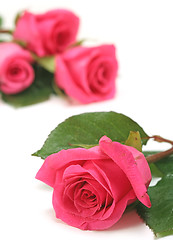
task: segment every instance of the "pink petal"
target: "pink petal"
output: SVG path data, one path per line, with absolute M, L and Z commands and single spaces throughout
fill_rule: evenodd
M 110 159 L 109 160 L 105 160 L 97 162 L 94 163 L 100 175 L 104 176 L 104 178 L 109 185 L 110 191 L 111 189 L 111 194 L 116 203 L 117 202 L 132 188 L 130 183 L 128 179 L 124 173 L 121 169 L 115 162 Z
M 109 158 L 105 154 L 100 151 L 99 152 L 99 147 L 95 147 L 91 149 L 90 150 L 82 148 L 78 148 L 65 150 L 61 150 L 60 152 L 52 154 L 46 158 L 42 166 L 36 175 L 36 178 L 53 187 L 55 182 L 56 177 L 60 179 L 62 179 L 63 173 L 64 167 L 65 169 L 68 165 L 75 164 L 84 164 L 85 161 L 104 159 L 105 159 Z M 56 176 L 57 170 L 59 170 L 58 172 L 58 176 Z
M 35 52 L 39 56 L 43 56 L 45 55 L 45 51 L 43 46 L 42 39 L 41 39 L 39 31 L 36 20 L 35 15 L 27 11 L 26 10 L 22 16 L 21 16 L 17 22 L 17 24 L 15 30 L 13 34 L 14 39 L 20 40 L 25 42 L 27 43 L 27 47 Z
M 108 137 L 104 136 L 100 140 L 99 144 L 104 153 L 108 155 L 124 172 L 129 180 L 132 186 L 137 197 L 145 206 L 150 207 L 151 207 L 151 205 L 149 197 L 147 193 L 147 189 L 140 173 L 136 164 L 135 159 L 130 151 L 123 145 L 117 142 L 112 142 Z
M 112 213 L 109 218 L 102 220 L 99 219 L 96 221 L 85 223 L 81 226 L 80 227 L 81 229 L 88 230 L 102 230 L 107 229 L 114 225 L 122 216 L 126 208 L 127 204 L 130 199 L 135 199 L 135 195 L 133 190 L 132 190 L 126 194 L 116 205 L 113 204 L 114 211 L 113 209 L 112 212 Z
M 152 178 L 151 172 L 148 164 L 144 155 L 136 149 L 132 147 L 128 146 L 124 146 L 133 154 L 134 159 L 135 157 L 135 161 L 137 165 L 137 167 L 138 169 L 141 174 L 144 184 L 145 182 L 146 187 L 148 187 L 150 182 Z
M 57 70 L 55 74 L 56 78 L 55 79 L 56 84 L 65 91 L 67 95 L 75 99 L 76 99 L 82 103 L 87 103 L 86 101 L 87 97 L 89 101 L 90 100 L 89 98 L 90 94 L 90 90 L 89 89 L 87 85 L 87 91 L 89 91 L 88 94 L 85 89 L 85 84 L 82 89 L 78 84 L 78 82 L 76 85 L 76 79 L 74 79 L 70 72 L 68 67 L 63 59 L 64 58 L 60 55 L 57 55 L 56 58 L 56 65 Z M 85 78 L 85 72 L 82 72 L 81 76 L 81 80 L 84 76 Z
M 84 104 L 92 102 L 110 99 L 114 96 L 115 92 L 115 79 L 117 76 L 118 63 L 115 57 L 115 47 L 112 45 L 100 45 L 102 46 L 89 48 L 90 47 L 77 47 L 70 49 L 62 54 L 56 56 L 56 62 L 57 70 L 55 75 L 56 77 L 55 81 L 57 85 L 61 88 L 71 97 L 75 99 Z M 90 63 L 96 58 L 100 59 L 104 62 L 107 62 L 107 64 L 112 66 L 110 76 L 107 80 L 107 86 L 105 83 L 104 89 L 102 93 L 103 87 L 101 86 L 98 87 L 97 91 L 93 92 L 91 88 L 91 84 L 88 79 L 89 73 L 94 72 L 90 67 Z M 105 93 L 105 86 L 109 87 Z M 93 80 L 97 82 L 97 77 Z
M 79 228 L 83 230 L 103 230 L 108 228 L 115 224 L 121 217 L 123 214 L 126 208 L 128 200 L 130 199 L 134 199 L 136 197 L 132 189 L 131 191 L 126 194 L 121 200 L 120 202 L 115 205 L 113 205 L 113 208 L 115 208 L 113 214 L 108 219 L 102 220 L 99 219 L 95 220 L 91 218 L 84 218 L 68 212 L 63 209 L 62 209 L 61 205 L 57 204 L 56 199 L 57 201 L 56 195 L 53 195 L 53 199 L 54 207 L 59 210 L 56 213 L 56 217 L 59 218 L 68 224 L 75 227 Z

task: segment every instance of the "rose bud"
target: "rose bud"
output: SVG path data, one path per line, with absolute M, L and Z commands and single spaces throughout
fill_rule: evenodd
M 64 90 L 67 95 L 83 104 L 94 102 L 110 99 L 114 97 L 115 93 L 115 80 L 117 76 L 118 66 L 117 60 L 115 54 L 115 47 L 112 45 L 102 45 L 97 47 L 75 47 L 67 51 L 60 55 L 56 55 L 56 65 L 55 82 L 58 87 Z
M 30 86 L 33 83 L 34 79 L 34 71 L 31 65 L 33 61 L 33 60 L 30 53 L 29 52 L 18 45 L 14 43 L 10 43 L 4 42 L 6 43 L 0 43 L 0 91 L 1 91 L 6 94 L 15 94 L 20 92 L 24 90 Z
M 53 194 L 53 206 L 56 213 L 56 217 L 70 225 L 85 230 L 96 230 L 107 229 L 117 222 L 121 217 L 127 206 L 138 199 L 141 202 L 147 207 L 151 206 L 150 200 L 147 191 L 151 178 L 151 173 L 147 162 L 143 154 L 137 150 L 135 148 L 123 145 L 117 142 L 112 142 L 108 137 L 104 136 L 99 140 L 99 146 L 94 147 L 89 149 L 79 148 L 64 150 L 47 157 L 41 168 L 37 173 L 36 178 L 42 181 L 50 186 L 54 189 Z
M 78 31 L 79 25 L 79 18 L 75 14 L 70 11 L 61 9 L 53 10 L 47 12 L 43 14 L 33 14 L 27 11 L 24 12 L 22 16 L 18 19 L 15 30 L 13 34 L 14 39 L 23 41 L 27 44 L 27 48 L 34 52 L 40 57 L 57 53 L 64 51 L 67 47 L 76 41 L 76 36 Z

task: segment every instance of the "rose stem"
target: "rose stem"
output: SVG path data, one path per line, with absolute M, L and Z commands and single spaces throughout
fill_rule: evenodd
M 0 29 L 0 33 L 8 34 L 12 34 L 12 31 L 10 30 L 4 29 Z
M 162 136 L 155 135 L 151 137 L 149 137 L 149 139 L 153 138 L 155 141 L 159 142 L 163 142 L 170 143 L 172 146 L 171 148 L 165 151 L 157 153 L 147 157 L 146 158 L 148 162 L 149 163 L 153 163 L 158 161 L 164 158 L 165 157 L 169 156 L 169 155 L 173 154 L 173 145 L 173 141 L 160 137 Z
M 153 138 L 155 142 L 156 141 L 158 142 L 162 142 L 171 143 L 169 144 L 173 145 L 173 141 L 166 139 L 158 135 L 154 135 L 154 136 L 149 137 L 149 139 Z
M 169 156 L 169 155 L 173 154 L 173 146 L 172 148 L 163 152 L 157 153 L 147 157 L 146 158 L 148 162 L 149 163 L 153 163 L 158 161 L 164 158 L 165 157 Z

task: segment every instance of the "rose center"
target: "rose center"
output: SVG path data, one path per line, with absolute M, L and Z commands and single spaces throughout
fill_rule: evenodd
M 14 61 L 8 66 L 8 67 L 6 71 L 6 76 L 8 80 L 15 83 L 19 83 L 25 81 L 27 79 L 28 79 L 30 71 L 31 71 L 31 65 L 30 67 L 29 63 L 22 59 L 18 59 Z
M 107 61 L 101 58 L 95 58 L 90 64 L 88 68 L 88 79 L 90 87 L 91 90 L 95 93 L 103 93 L 107 92 L 110 88 L 110 82 L 112 78 L 112 69 L 110 63 L 109 65 L 109 61 Z
M 21 70 L 20 68 L 14 67 L 16 68 L 12 68 L 10 71 L 10 72 L 12 75 L 16 75 L 20 74 Z
M 7 71 L 7 75 L 8 79 L 12 81 L 13 82 L 20 82 L 26 79 L 28 74 L 26 69 L 22 68 L 19 66 L 13 66 Z
M 56 40 L 57 44 L 62 45 L 66 45 L 68 43 L 69 39 L 69 32 L 65 31 L 63 32 L 59 32 L 57 35 Z
M 92 193 L 92 192 L 87 190 L 83 190 L 81 196 L 81 200 L 85 201 L 86 202 L 92 202 L 96 201 L 96 195 Z

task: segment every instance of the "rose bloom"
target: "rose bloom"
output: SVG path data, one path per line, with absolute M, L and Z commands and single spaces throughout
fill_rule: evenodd
M 6 94 L 15 94 L 20 92 L 24 90 L 30 86 L 33 83 L 34 79 L 34 71 L 31 65 L 33 61 L 33 60 L 30 53 L 29 52 L 18 45 L 14 43 L 10 43 L 4 42 L 6 43 L 0 43 L 0 91 L 1 91 Z
M 76 36 L 78 31 L 79 25 L 79 18 L 73 13 L 69 11 L 61 9 L 53 10 L 47 12 L 43 14 L 33 14 L 27 11 L 24 12 L 22 16 L 18 19 L 15 30 L 13 35 L 14 39 L 21 40 L 27 43 L 27 48 L 33 51 L 39 56 L 44 56 L 53 54 L 61 52 L 65 50 L 68 46 L 76 41 Z
M 108 137 L 104 136 L 99 140 L 99 146 L 94 147 L 89 149 L 79 148 L 64 150 L 47 157 L 41 168 L 35 177 L 49 185 L 54 189 L 53 194 L 53 206 L 56 213 L 56 217 L 70 225 L 85 230 L 97 230 L 106 229 L 110 227 L 120 219 L 128 204 L 130 204 L 137 199 L 145 205 L 145 206 L 150 207 L 151 205 L 149 197 L 147 193 L 147 188 L 151 179 L 151 173 L 147 162 L 143 154 L 135 149 L 135 148 L 123 145 L 117 142 L 112 142 Z
M 103 45 L 95 47 L 74 47 L 60 55 L 56 55 L 56 65 L 55 82 L 57 86 L 64 90 L 66 94 L 80 102 L 84 104 L 94 102 L 105 100 L 113 98 L 115 94 L 115 80 L 117 76 L 118 66 L 117 60 L 115 54 L 115 49 L 114 45 Z

